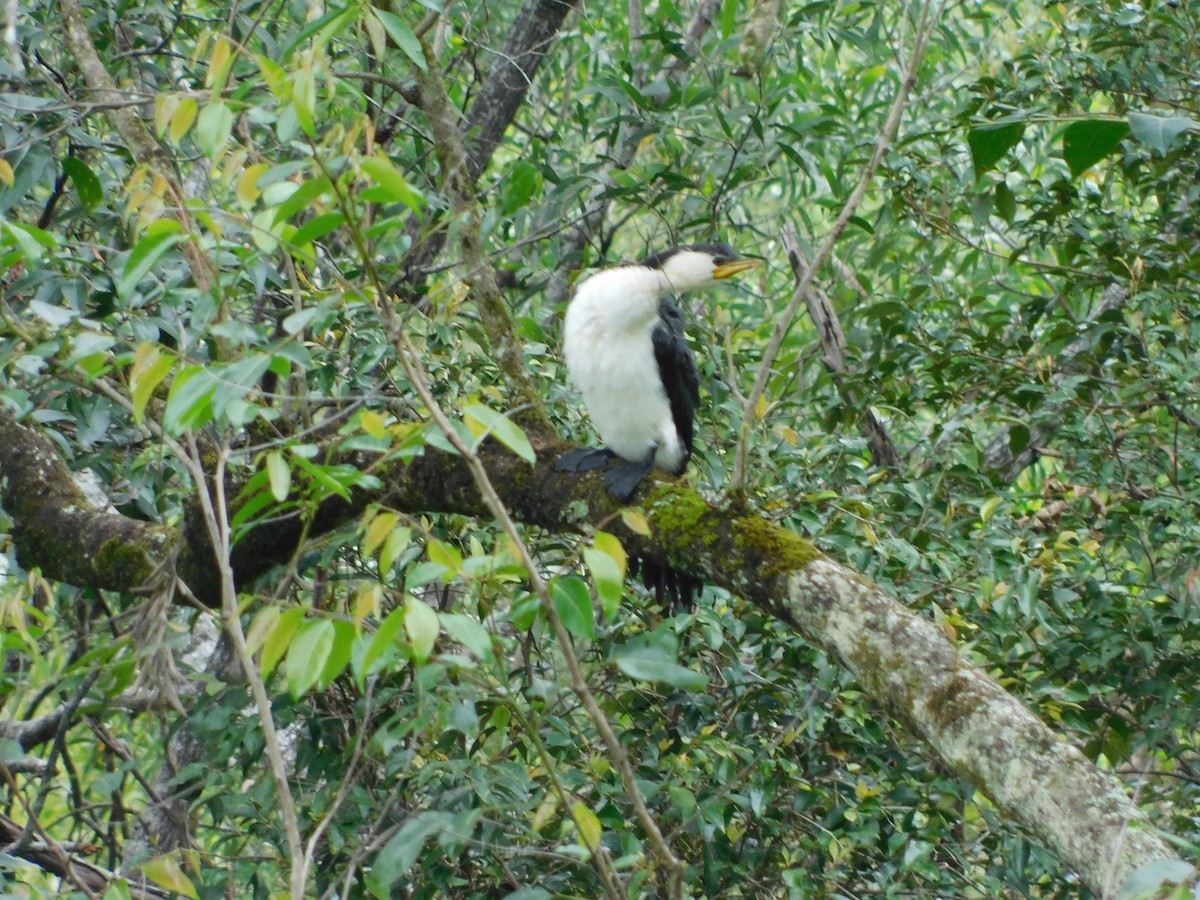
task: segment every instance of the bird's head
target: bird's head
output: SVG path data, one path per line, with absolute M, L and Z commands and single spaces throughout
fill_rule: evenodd
M 724 243 L 686 245 L 662 252 L 644 260 L 638 265 L 661 271 L 675 291 L 682 292 L 703 288 L 760 265 L 760 260 L 742 258 L 731 246 Z

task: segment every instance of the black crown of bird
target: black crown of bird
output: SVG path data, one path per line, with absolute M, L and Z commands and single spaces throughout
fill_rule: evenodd
M 604 467 L 603 480 L 609 492 L 622 502 L 630 501 L 645 476 L 656 467 L 677 476 L 683 474 L 694 447 L 694 419 L 699 400 L 699 374 L 694 355 L 684 336 L 684 318 L 673 296 L 710 287 L 760 264 L 759 260 L 743 258 L 727 243 L 689 244 L 660 252 L 638 262 L 603 270 L 583 280 L 577 287 L 564 319 L 564 351 L 567 367 L 604 446 L 574 448 L 556 462 L 558 471 L 583 472 Z M 642 577 L 661 601 L 665 593 L 678 605 L 688 606 L 698 581 L 651 559 L 641 559 Z

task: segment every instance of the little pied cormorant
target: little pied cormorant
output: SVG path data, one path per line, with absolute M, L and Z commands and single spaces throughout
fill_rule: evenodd
M 564 455 L 555 466 L 562 471 L 582 472 L 609 464 L 603 476 L 608 490 L 624 503 L 630 499 L 645 476 L 656 466 L 676 476 L 683 473 L 693 448 L 693 416 L 699 400 L 699 376 L 694 356 L 684 337 L 683 315 L 671 300 L 671 295 L 705 288 L 758 265 L 760 261 L 744 259 L 727 243 L 686 245 L 662 252 L 637 263 L 602 271 L 584 280 L 578 287 L 565 316 L 564 351 L 570 376 L 578 387 L 605 448 L 577 448 Z

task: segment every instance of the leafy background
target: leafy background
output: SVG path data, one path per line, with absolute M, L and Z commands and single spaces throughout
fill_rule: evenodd
M 949 4 L 928 47 L 899 134 L 818 282 L 841 313 L 851 371 L 832 379 L 807 321 L 790 330 L 748 440 L 750 502 L 933 617 L 1015 695 L 1103 766 L 1129 779 L 1151 819 L 1196 858 L 1200 777 L 1196 732 L 1200 517 L 1197 286 L 1197 19 L 1187 4 Z M 122 4 L 90 11 L 89 31 L 105 64 L 153 129 L 189 194 L 180 198 L 129 153 L 84 89 L 53 2 L 22 8 L 16 50 L 0 67 L 0 277 L 4 291 L 0 397 L 38 424 L 126 515 L 178 523 L 196 485 L 160 433 L 231 442 L 231 466 L 247 483 L 239 526 L 306 509 L 373 476 L 333 461 L 332 450 L 387 449 L 406 455 L 434 443 L 371 298 L 376 285 L 400 285 L 404 323 L 442 403 L 479 431 L 513 405 L 470 299 L 458 241 L 470 223 L 446 207 L 429 124 L 412 99 L 422 21 L 439 4 L 186 3 Z M 562 671 L 562 661 L 505 538 L 487 521 L 373 509 L 356 526 L 316 539 L 245 598 L 245 626 L 262 655 L 305 832 L 326 821 L 310 891 L 325 896 L 596 896 L 586 823 L 595 820 L 620 872 L 636 872 L 648 848 L 605 751 Z M 562 435 L 590 440 L 556 350 L 567 276 L 684 241 L 725 238 L 768 262 L 753 279 L 689 305 L 705 398 L 691 480 L 716 493 L 727 490 L 744 397 L 794 282 L 779 234 L 791 222 L 809 254 L 828 232 L 871 153 L 912 47 L 917 4 L 784 3 L 764 42 L 749 41 L 743 5 L 725 0 L 693 59 L 684 34 L 694 10 L 685 4 L 588 5 L 568 22 L 480 181 L 483 250 L 500 271 L 529 364 Z M 896 727 L 823 655 L 734 597 L 710 589 L 694 612 L 671 617 L 635 587 L 599 586 L 607 616 L 594 611 L 585 579 L 621 550 L 527 529 L 596 691 L 635 760 L 641 788 L 684 859 L 693 896 L 1084 896 L 1057 863 Z M 97 859 L 113 869 L 180 716 L 166 709 L 132 716 L 110 698 L 205 668 L 202 654 L 185 654 L 207 618 L 41 580 L 10 556 L 4 589 L 4 714 L 19 719 L 82 697 L 89 714 L 59 740 L 60 778 L 9 783 L 8 813 L 40 801 L 58 838 L 102 848 Z M 159 882 L 205 896 L 276 896 L 286 884 L 284 845 L 259 725 L 245 686 L 210 677 L 186 710 L 204 761 L 181 773 L 195 846 L 148 869 Z M 428 31 L 454 104 L 465 109 L 479 96 L 517 5 L 452 2 Z M 871 465 L 858 398 L 869 398 L 904 457 L 896 472 Z M 0 875 L 15 897 L 53 884 L 9 857 Z M 408 266 L 441 240 L 445 247 L 426 278 L 411 278 Z M 552 785 L 578 798 L 593 819 L 569 817 Z M 339 440 L 319 443 L 304 429 L 334 423 Z M 96 387 L 102 378 L 122 387 L 126 405 Z M 1008 464 L 1033 446 L 1043 450 L 1031 466 Z M 207 260 L 212 284 L 197 283 L 195 257 Z

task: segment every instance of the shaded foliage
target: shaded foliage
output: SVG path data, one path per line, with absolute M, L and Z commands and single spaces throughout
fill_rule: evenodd
M 751 503 L 926 611 L 1012 692 L 1098 761 L 1136 782 L 1139 802 L 1195 856 L 1200 780 L 1196 733 L 1200 522 L 1196 185 L 1200 184 L 1193 10 L 1100 3 L 953 7 L 944 14 L 898 140 L 821 281 L 844 318 L 852 371 L 832 380 L 810 327 L 791 329 L 750 440 Z M 408 456 L 446 449 L 402 371 L 376 306 L 381 286 L 399 285 L 405 325 L 441 402 L 472 440 L 489 427 L 519 443 L 489 411 L 515 412 L 457 259 L 467 221 L 450 214 L 413 74 L 429 44 L 455 104 L 471 116 L 516 16 L 515 4 L 456 4 L 424 31 L 429 4 L 314 9 L 302 4 L 148 4 L 90 11 L 89 29 L 104 63 L 155 132 L 187 196 L 132 158 L 89 99 L 51 3 L 30 3 L 18 33 L 24 73 L 7 61 L 0 115 L 6 177 L 0 195 L 0 398 L 43 430 L 126 516 L 177 524 L 197 485 L 169 441 L 198 434 L 205 453 L 229 442 L 228 468 L 243 490 L 234 529 L 312 510 L 374 477 L 335 460 L 352 449 Z M 600 895 L 601 887 L 562 795 L 585 803 L 632 895 L 645 889 L 647 845 L 604 748 L 562 672 L 562 660 L 511 548 L 488 521 L 374 509 L 358 525 L 313 538 L 292 561 L 245 590 L 244 622 L 266 668 L 304 834 L 324 825 L 310 883 L 316 894 L 390 897 Z M 545 301 L 553 273 L 615 263 L 682 241 L 726 239 L 769 260 L 757 282 L 686 310 L 705 392 L 691 479 L 717 493 L 728 487 L 742 398 L 793 282 L 778 236 L 785 221 L 817 245 L 858 177 L 898 83 L 914 10 L 890 4 L 816 3 L 786 7 L 761 69 L 740 58 L 740 5 L 725 2 L 692 59 L 684 4 L 646 6 L 638 35 L 623 10 L 590 6 L 568 21 L 480 180 L 483 249 L 503 279 L 527 362 L 561 434 L 589 440 L 557 354 L 559 309 Z M 597 693 L 629 751 L 650 806 L 687 865 L 693 896 L 1079 896 L 1082 889 L 961 779 L 925 758 L 825 656 L 729 595 L 710 589 L 694 613 L 670 617 L 620 582 L 622 550 L 528 530 Z M 100 847 L 114 870 L 168 741 L 185 723 L 204 751 L 173 783 L 186 799 L 195 846 L 175 857 L 200 896 L 276 896 L 287 882 L 286 850 L 259 724 L 245 687 L 227 675 L 180 686 L 186 712 L 125 713 L 129 690 L 199 674 L 204 660 L 183 654 L 200 614 L 41 580 L 9 558 L 4 600 L 4 715 L 30 719 L 83 694 L 86 715 L 60 736 L 60 777 L 14 776 L 8 812 L 38 802 L 57 839 Z M 873 467 L 847 385 L 880 412 L 905 460 L 895 472 Z M 1013 480 L 983 459 L 998 432 L 1015 456 L 1035 441 L 1039 460 Z M 577 254 L 563 249 L 598 202 L 608 213 Z M 0 881 L 46 886 L 34 872 L 0 860 Z M 429 659 L 423 610 L 438 611 L 444 633 Z M 1104 290 L 1116 284 L 1127 301 L 1093 319 Z M 211 260 L 216 283 L 201 287 L 191 253 Z M 631 141 L 639 152 L 618 168 L 612 155 Z

